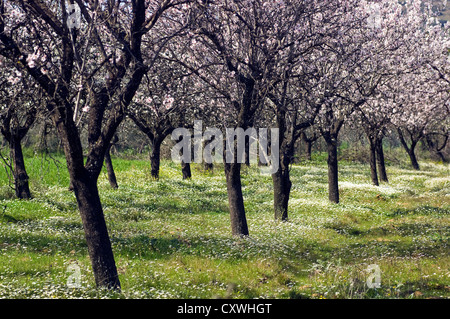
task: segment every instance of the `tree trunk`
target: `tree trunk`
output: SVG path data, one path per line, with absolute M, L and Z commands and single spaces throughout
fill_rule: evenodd
M 291 137 L 286 137 L 284 132 L 281 136 L 283 140 L 281 143 L 281 147 L 278 161 L 279 161 L 278 169 L 272 176 L 274 191 L 274 214 L 275 220 L 288 221 L 288 205 L 292 184 L 290 177 L 289 166 L 293 158 L 295 140 Z M 284 123 L 278 120 L 278 125 L 284 131 Z
M 290 180 L 289 173 L 289 169 L 283 169 L 280 167 L 278 171 L 272 175 L 273 184 L 274 188 L 274 214 L 275 220 L 288 221 L 288 205 L 292 184 Z
M 305 156 L 306 160 L 311 161 L 312 157 L 312 145 L 315 140 L 316 140 L 316 138 L 315 134 L 313 138 L 308 138 L 305 132 L 304 131 L 300 133 L 301 140 L 304 144 L 305 152 L 306 152 Z
M 415 153 L 415 148 L 419 139 L 420 138 L 414 139 L 413 140 L 413 136 L 410 132 L 411 140 L 411 147 L 408 147 L 408 145 L 403 135 L 401 128 L 398 128 L 398 133 L 400 140 L 400 141 L 410 158 L 411 163 L 413 168 L 416 170 L 420 170 L 420 169 Z M 420 134 L 419 137 L 421 137 Z
M 369 159 L 370 168 L 372 184 L 376 186 L 380 186 L 379 185 L 377 170 L 376 151 L 376 142 L 374 139 L 369 137 L 370 150 Z
M 120 290 L 120 284 L 110 241 L 97 187 L 97 180 L 89 178 L 87 172 L 82 176 L 77 178 L 73 178 L 73 186 L 79 209 L 84 229 L 87 244 L 90 258 L 97 287 L 104 287 L 108 289 L 116 289 Z
M 76 199 L 84 230 L 85 236 L 94 276 L 97 287 L 102 288 L 112 289 L 120 291 L 120 283 L 104 216 L 97 185 L 98 178 L 104 158 L 104 154 L 100 151 L 91 156 L 90 162 L 99 165 L 92 168 L 92 173 L 85 167 L 83 155 L 83 150 L 80 137 L 76 126 L 72 119 L 72 114 L 70 114 L 70 108 L 55 108 L 53 115 L 53 121 L 57 129 L 64 151 L 71 182 Z
M 214 168 L 214 164 L 212 163 L 208 163 L 204 161 L 203 164 L 203 169 L 206 171 L 212 172 Z
M 444 141 L 440 147 L 438 144 L 440 142 L 434 142 L 432 137 L 430 135 L 426 135 L 426 140 L 429 150 L 431 153 L 435 153 L 438 158 L 442 161 L 443 164 L 448 163 L 448 161 L 442 151 L 445 147 L 448 141 L 449 137 L 448 135 L 441 135 L 444 136 Z
M 380 181 L 384 182 L 388 182 L 388 180 L 385 163 L 382 138 L 378 138 L 376 142 L 376 157 L 378 169 L 378 172 Z
M 158 140 L 156 137 L 152 143 L 152 149 L 150 157 L 151 167 L 151 176 L 155 179 L 159 179 L 160 161 L 160 150 L 162 141 Z
M 417 142 L 413 142 L 411 145 L 411 146 L 407 152 L 410 158 L 411 164 L 414 170 L 420 170 L 420 167 L 415 154 L 415 148 L 417 144 Z
M 437 149 L 436 153 L 438 157 L 439 157 L 442 162 L 443 163 L 445 164 L 449 162 L 447 159 L 444 155 L 442 151 L 438 151 Z
M 205 171 L 212 172 L 214 167 L 214 166 L 213 162 L 210 163 L 206 162 L 205 156 L 202 156 L 202 162 L 203 168 Z M 203 140 L 203 144 L 202 149 L 205 150 L 205 149 L 208 144 L 206 140 Z
M 306 141 L 304 140 L 306 148 L 306 159 L 309 161 L 313 160 L 312 159 L 312 146 L 313 142 L 310 140 Z
M 190 163 L 186 163 L 182 161 L 181 163 L 182 171 L 183 180 L 190 179 L 191 179 L 192 176 L 191 173 Z
M 105 154 L 105 163 L 107 171 L 108 178 L 110 185 L 113 189 L 117 189 L 118 187 L 116 176 L 114 170 L 113 165 L 110 154 L 111 146 L 109 146 Z
M 24 158 L 23 155 L 20 137 L 11 134 L 10 141 L 10 148 L 11 156 L 13 164 L 13 173 L 15 186 L 15 190 L 16 196 L 20 199 L 31 199 L 31 193 L 29 187 L 29 178 L 26 171 Z
M 237 236 L 248 236 L 249 232 L 245 213 L 244 202 L 243 198 L 240 172 L 241 164 L 236 162 L 234 163 L 224 163 L 225 170 L 227 189 L 229 204 L 230 216 L 232 232 L 232 235 Z
M 249 167 L 250 167 L 250 136 L 245 136 L 245 146 L 244 161 L 246 166 Z
M 338 167 L 337 144 L 337 137 L 331 137 L 326 139 L 328 157 L 327 161 L 328 167 L 328 180 L 329 200 L 334 203 L 339 203 L 339 199 L 338 176 Z

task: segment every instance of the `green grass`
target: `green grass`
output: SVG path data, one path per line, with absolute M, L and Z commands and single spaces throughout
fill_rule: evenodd
M 278 223 L 273 220 L 272 182 L 270 176 L 259 175 L 257 167 L 243 168 L 243 189 L 250 234 L 249 238 L 233 238 L 231 234 L 225 180 L 222 170 L 218 168 L 210 175 L 193 164 L 193 180 L 182 181 L 180 166 L 163 160 L 159 182 L 151 179 L 149 163 L 143 160 L 113 159 L 120 189 L 112 190 L 103 172 L 99 181 L 100 192 L 122 286 L 121 294 L 96 290 L 84 239 L 84 235 L 74 196 L 68 189 L 69 180 L 63 158 L 38 155 L 26 159 L 34 199 L 27 201 L 16 200 L 3 170 L 0 175 L 0 298 L 308 298 L 450 298 L 450 267 L 449 246 L 450 224 L 450 166 L 422 161 L 420 173 L 401 166 L 388 166 L 390 182 L 379 187 L 372 186 L 367 165 L 344 162 L 340 165 L 341 204 L 328 203 L 326 163 L 319 156 L 313 161 L 293 166 L 291 171 L 293 184 L 288 222 Z M 368 288 L 366 281 L 369 275 L 366 268 L 376 263 L 381 269 L 381 288 Z M 81 288 L 67 288 L 68 266 L 77 263 L 81 272 Z

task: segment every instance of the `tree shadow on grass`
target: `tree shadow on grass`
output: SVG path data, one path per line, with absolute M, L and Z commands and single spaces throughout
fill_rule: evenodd
M 79 252 L 83 255 L 87 254 L 87 246 L 84 239 L 78 239 L 71 236 L 65 237 L 61 237 L 53 235 L 19 234 L 12 234 L 0 237 L 1 242 L 0 246 L 4 252 L 12 251 L 16 252 L 19 250 L 30 251 L 49 255 L 59 253 L 73 256 L 73 251 Z
M 422 205 L 417 207 L 411 208 L 396 208 L 386 216 L 393 217 L 413 215 L 431 216 L 438 217 L 448 217 L 450 214 L 450 209 L 448 208 L 437 207 L 426 204 L 427 205 Z
M 132 204 L 124 202 L 114 202 L 112 206 L 105 202 L 104 207 L 109 209 L 112 217 L 118 221 L 139 221 L 150 220 L 156 217 L 160 218 L 162 217 L 167 218 L 174 217 L 181 214 L 209 214 L 213 213 L 224 214 L 228 213 L 228 206 L 224 203 L 211 201 L 211 200 L 203 198 L 195 198 L 188 201 L 180 197 L 176 197 L 165 200 L 161 199 L 151 200 L 147 202 L 141 202 Z

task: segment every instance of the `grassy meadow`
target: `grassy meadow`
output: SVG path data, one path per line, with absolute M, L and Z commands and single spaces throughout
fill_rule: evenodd
M 162 161 L 160 181 L 150 179 L 150 168 L 147 160 L 113 158 L 120 189 L 110 189 L 105 172 L 100 176 L 99 187 L 122 286 L 122 293 L 96 290 L 74 195 L 68 190 L 69 180 L 63 157 L 35 154 L 29 151 L 26 162 L 34 199 L 27 201 L 15 200 L 4 169 L 0 170 L 0 298 L 316 298 L 450 298 L 450 166 L 431 162 L 421 162 L 421 171 L 414 171 L 406 165 L 388 166 L 389 183 L 376 187 L 371 185 L 368 165 L 340 161 L 340 180 L 341 204 L 330 204 L 327 198 L 327 168 L 322 156 L 317 155 L 315 160 L 291 166 L 291 179 L 293 184 L 288 222 L 273 221 L 272 177 L 260 175 L 257 167 L 242 168 L 243 189 L 250 234 L 249 238 L 232 238 L 224 173 L 219 165 L 211 174 L 192 164 L 193 180 L 182 181 L 180 166 L 169 161 Z M 379 265 L 381 287 L 370 289 L 366 282 L 370 275 L 366 268 L 374 264 Z M 67 287 L 72 265 L 78 265 L 81 276 L 80 288 Z

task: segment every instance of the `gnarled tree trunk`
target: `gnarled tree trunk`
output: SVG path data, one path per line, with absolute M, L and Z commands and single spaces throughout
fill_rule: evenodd
M 95 280 L 97 287 L 120 290 L 120 284 L 114 258 L 111 244 L 97 186 L 98 178 L 105 155 L 100 152 L 92 153 L 85 167 L 81 142 L 77 129 L 71 115 L 67 116 L 66 110 L 54 107 L 55 111 L 53 116 L 53 120 L 61 140 L 64 150 L 72 187 L 76 198 L 84 230 L 87 245 Z M 92 167 L 92 172 L 86 167 Z
M 288 205 L 292 183 L 290 179 L 289 173 L 289 169 L 282 168 L 280 167 L 278 171 L 272 175 L 273 184 L 274 188 L 274 214 L 275 220 L 279 220 L 284 221 L 288 220 Z
M 20 126 L 14 107 L 10 106 L 10 108 L 0 116 L 0 130 L 5 139 L 8 143 L 10 148 L 10 155 L 12 162 L 12 173 L 14 180 L 16 198 L 23 199 L 31 199 L 31 194 L 29 186 L 29 178 L 26 171 L 24 158 L 21 144 L 23 139 L 35 121 L 37 109 L 33 108 L 29 109 L 26 115 L 26 119 L 24 124 Z
M 31 193 L 29 187 L 29 178 L 25 167 L 25 163 L 23 155 L 20 136 L 12 135 L 9 142 L 10 148 L 11 157 L 13 165 L 13 172 L 15 188 L 15 192 L 16 196 L 20 199 L 31 199 Z
M 338 176 L 338 166 L 337 143 L 337 134 L 325 134 L 324 136 L 327 146 L 328 160 L 327 158 L 328 170 L 328 186 L 329 200 L 334 203 L 339 203 L 339 199 Z
M 182 170 L 182 174 L 183 180 L 190 179 L 192 176 L 191 172 L 190 163 L 186 163 L 182 161 L 181 164 Z
M 290 176 L 289 166 L 293 158 L 295 139 L 293 134 L 286 136 L 287 131 L 285 127 L 284 119 L 285 115 L 284 112 L 280 112 L 278 122 L 279 129 L 283 132 L 280 135 L 282 138 L 281 148 L 279 154 L 279 162 L 278 169 L 272 176 L 274 191 L 274 214 L 275 220 L 288 221 L 288 205 L 292 184 Z
M 306 160 L 312 161 L 312 148 L 313 144 L 319 137 L 319 135 L 315 133 L 310 137 L 308 137 L 305 131 L 302 131 L 300 135 L 301 139 L 305 146 L 305 152 L 306 152 L 305 156 Z
M 113 165 L 110 153 L 111 147 L 110 145 L 107 150 L 105 154 L 105 163 L 107 171 L 108 179 L 110 185 L 113 189 L 117 189 L 118 187 L 117 179 L 116 176 Z
M 242 191 L 242 187 L 240 173 L 241 163 L 225 163 L 224 165 L 225 171 L 227 188 L 229 204 L 230 218 L 231 223 L 232 235 L 237 236 L 248 236 L 249 232 L 245 213 L 244 202 Z
M 114 258 L 105 220 L 100 200 L 96 179 L 89 178 L 87 173 L 73 179 L 73 186 L 79 209 L 82 221 L 91 262 L 97 287 L 104 287 L 110 289 L 120 289 L 120 284 Z
M 407 152 L 409 156 L 411 163 L 412 167 L 416 170 L 420 170 L 420 168 L 415 152 L 415 148 L 417 144 L 418 143 L 412 143 L 412 144 L 409 151 Z
M 447 163 L 449 162 L 447 158 L 445 156 L 443 152 L 447 144 L 450 137 L 449 133 L 436 133 L 428 134 L 425 136 L 428 147 L 431 153 L 434 153 L 442 162 L 443 163 Z M 441 139 L 440 144 L 439 141 L 439 136 Z M 438 139 L 433 139 L 433 136 Z
M 402 144 L 410 159 L 412 167 L 416 170 L 420 170 L 420 167 L 415 153 L 415 149 L 421 137 L 423 136 L 422 133 L 414 134 L 411 132 L 407 131 L 410 136 L 411 144 L 409 147 L 408 145 L 401 128 L 397 128 L 399 129 L 397 131 L 399 136 L 401 144 Z
M 152 148 L 150 156 L 151 172 L 151 177 L 155 179 L 159 179 L 160 163 L 160 156 L 162 140 L 160 138 L 156 137 L 151 142 L 151 144 Z
M 383 140 L 382 138 L 378 138 L 376 142 L 376 158 L 379 178 L 381 182 L 388 182 L 388 179 L 386 169 L 384 154 L 383 147 Z
M 369 137 L 369 146 L 370 144 L 369 153 L 369 160 L 372 183 L 372 184 L 379 187 L 379 183 L 377 171 L 376 149 L 376 142 L 374 138 Z

